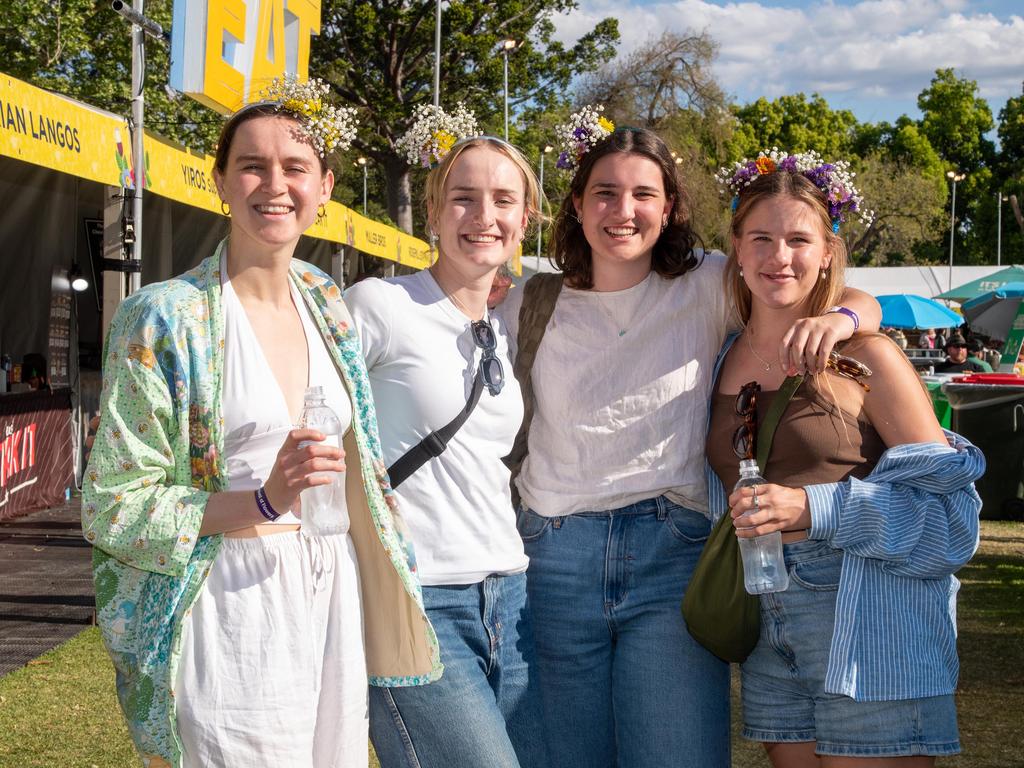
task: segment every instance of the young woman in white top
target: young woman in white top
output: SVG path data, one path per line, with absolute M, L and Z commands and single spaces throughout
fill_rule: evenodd
M 709 532 L 704 446 L 713 364 L 732 321 L 733 310 L 723 291 L 724 255 L 702 252 L 690 224 L 688 203 L 668 147 L 650 130 L 621 129 L 595 139 L 581 157 L 553 230 L 554 260 L 565 278 L 531 371 L 535 408 L 528 436 L 528 452 L 516 482 L 522 501 L 517 520 L 530 562 L 528 576 L 551 764 L 563 768 L 661 768 L 666 765 L 729 766 L 728 667 L 689 637 L 679 610 L 684 591 Z M 855 330 L 850 318 L 839 312 L 795 324 L 779 353 L 785 368 L 822 366 L 833 343 Z M 501 310 L 514 336 L 524 293 L 516 289 Z M 872 297 L 850 298 L 867 323 L 876 327 L 880 313 Z
M 539 738 L 540 712 L 525 576 L 527 561 L 516 527 L 510 498 L 509 473 L 501 458 L 509 453 L 523 415 L 521 393 L 511 371 L 505 327 L 486 308 L 495 273 L 515 254 L 531 219 L 539 214 L 539 188 L 528 163 L 514 147 L 499 139 L 480 137 L 459 142 L 428 177 L 426 195 L 429 226 L 438 238 L 438 260 L 430 269 L 408 276 L 360 282 L 345 293 L 360 335 L 379 416 L 385 459 L 390 466 L 424 438 L 452 421 L 466 406 L 478 377 L 484 388 L 474 409 L 441 453 L 422 464 L 396 488 L 415 544 L 425 607 L 438 636 L 445 673 L 440 682 L 418 689 L 384 689 L 371 691 L 371 737 L 383 768 L 547 768 L 543 740 Z
M 334 178 L 316 147 L 308 115 L 283 109 L 279 101 L 246 106 L 225 124 L 212 173 L 230 223 L 229 235 L 212 256 L 184 276 L 144 288 L 121 304 L 112 326 L 104 375 L 103 409 L 83 501 L 83 530 L 94 545 L 98 619 L 118 673 L 118 692 L 133 738 L 146 763 L 181 768 L 276 766 L 280 768 L 357 768 L 368 764 L 367 673 L 410 684 L 427 682 L 440 674 L 403 543 L 394 531 L 400 527 L 384 477 L 361 356 L 338 290 L 319 270 L 292 260 L 297 243 L 330 196 Z M 339 480 L 345 490 L 335 494 L 336 532 L 319 537 L 300 530 L 300 492 Z M 319 385 L 344 427 L 344 449 L 314 429 L 295 429 L 309 385 Z M 364 570 L 365 603 L 360 596 L 359 564 Z

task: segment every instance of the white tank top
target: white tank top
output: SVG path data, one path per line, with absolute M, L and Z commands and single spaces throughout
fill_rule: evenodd
M 228 280 L 225 259 L 222 258 L 221 269 L 225 341 L 222 401 L 225 436 L 225 457 L 230 490 L 255 490 L 263 484 L 271 472 L 278 452 L 289 431 L 294 429 L 284 396 L 269 366 L 244 309 Z M 341 422 L 343 433 L 350 428 L 353 409 L 348 393 L 301 295 L 289 280 L 292 298 L 302 322 L 308 349 L 308 384 L 323 386 L 326 405 L 333 409 Z M 285 512 L 274 523 L 295 524 L 301 522 L 292 512 Z M 343 528 L 348 529 L 347 510 L 341 510 L 346 518 Z

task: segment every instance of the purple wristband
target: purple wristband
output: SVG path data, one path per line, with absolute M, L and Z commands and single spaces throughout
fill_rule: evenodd
M 269 521 L 275 521 L 281 516 L 280 513 L 276 512 L 270 503 L 265 492 L 265 488 L 262 486 L 255 491 L 255 495 L 257 506 L 261 514 Z
M 835 305 L 826 310 L 826 314 L 831 313 L 840 313 L 850 318 L 854 324 L 854 333 L 859 329 L 859 317 L 855 311 L 844 306 Z

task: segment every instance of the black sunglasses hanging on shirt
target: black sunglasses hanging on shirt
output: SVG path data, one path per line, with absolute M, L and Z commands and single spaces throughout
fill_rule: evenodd
M 501 362 L 494 353 L 497 346 L 494 331 L 487 319 L 471 322 L 471 333 L 474 343 L 481 351 L 481 358 L 466 405 L 454 419 L 443 427 L 430 433 L 391 465 L 388 470 L 391 487 L 396 488 L 425 463 L 443 453 L 448 443 L 466 421 L 478 402 L 485 385 L 491 396 L 497 396 L 504 386 L 504 372 Z

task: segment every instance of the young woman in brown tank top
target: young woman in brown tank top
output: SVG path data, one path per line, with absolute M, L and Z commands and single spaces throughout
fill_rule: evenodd
M 840 577 L 856 558 L 822 530 L 820 521 L 811 517 L 816 488 L 840 488 L 849 477 L 864 478 L 872 472 L 887 447 L 915 443 L 911 458 L 938 450 L 941 461 L 964 454 L 973 471 L 984 462 L 957 441 L 954 452 L 935 418 L 928 397 L 903 353 L 887 338 L 879 334 L 856 337 L 844 349 L 870 369 L 870 388 L 831 369 L 805 382 L 782 417 L 765 474 L 770 483 L 733 492 L 727 500 L 739 538 L 782 531 L 791 583 L 786 591 L 761 596 L 762 629 L 759 644 L 743 666 L 744 737 L 763 742 L 774 766 L 788 768 L 858 766 L 914 768 L 934 765 L 934 755 L 959 752 L 952 689 L 921 695 L 895 683 L 870 660 L 845 679 L 855 681 L 837 694 L 831 675 L 838 664 L 836 644 L 848 627 L 835 617 L 849 587 Z M 780 155 L 749 166 L 749 176 L 722 179 L 737 193 L 732 230 L 732 254 L 725 278 L 745 326 L 721 363 L 708 438 L 708 460 L 727 490 L 737 480 L 737 461 L 732 449 L 732 433 L 741 422 L 733 403 L 744 384 L 756 380 L 763 390 L 761 414 L 786 377 L 774 354 L 784 333 L 797 318 L 817 315 L 833 304 L 843 288 L 844 242 L 835 234 L 840 218 L 857 209 L 847 201 L 859 199 L 845 175 L 846 193 L 830 206 L 825 192 L 837 192 L 827 176 L 835 166 L 819 166 L 825 173 L 807 172 L 809 156 L 783 159 Z M 941 584 L 973 551 L 971 517 L 976 529 L 977 507 L 969 476 L 954 510 L 937 501 L 928 507 L 957 520 L 922 524 L 921 529 L 962 529 L 965 538 L 952 567 L 927 575 Z M 889 588 L 883 574 L 870 598 L 913 612 L 918 605 L 900 603 L 901 586 Z M 855 643 L 862 643 L 866 632 L 884 636 L 900 619 L 881 619 L 867 626 L 859 624 Z M 885 510 L 863 536 L 894 537 Z M 929 656 L 927 637 L 899 652 Z M 926 607 L 941 625 L 949 614 L 929 602 Z M 926 579 L 909 574 L 902 581 L 920 586 Z M 898 522 L 903 525 L 915 515 L 912 508 Z M 845 516 L 841 501 L 830 514 Z M 955 684 L 955 642 L 951 676 Z M 955 547 L 944 539 L 945 553 Z M 866 604 L 855 603 L 854 614 Z

